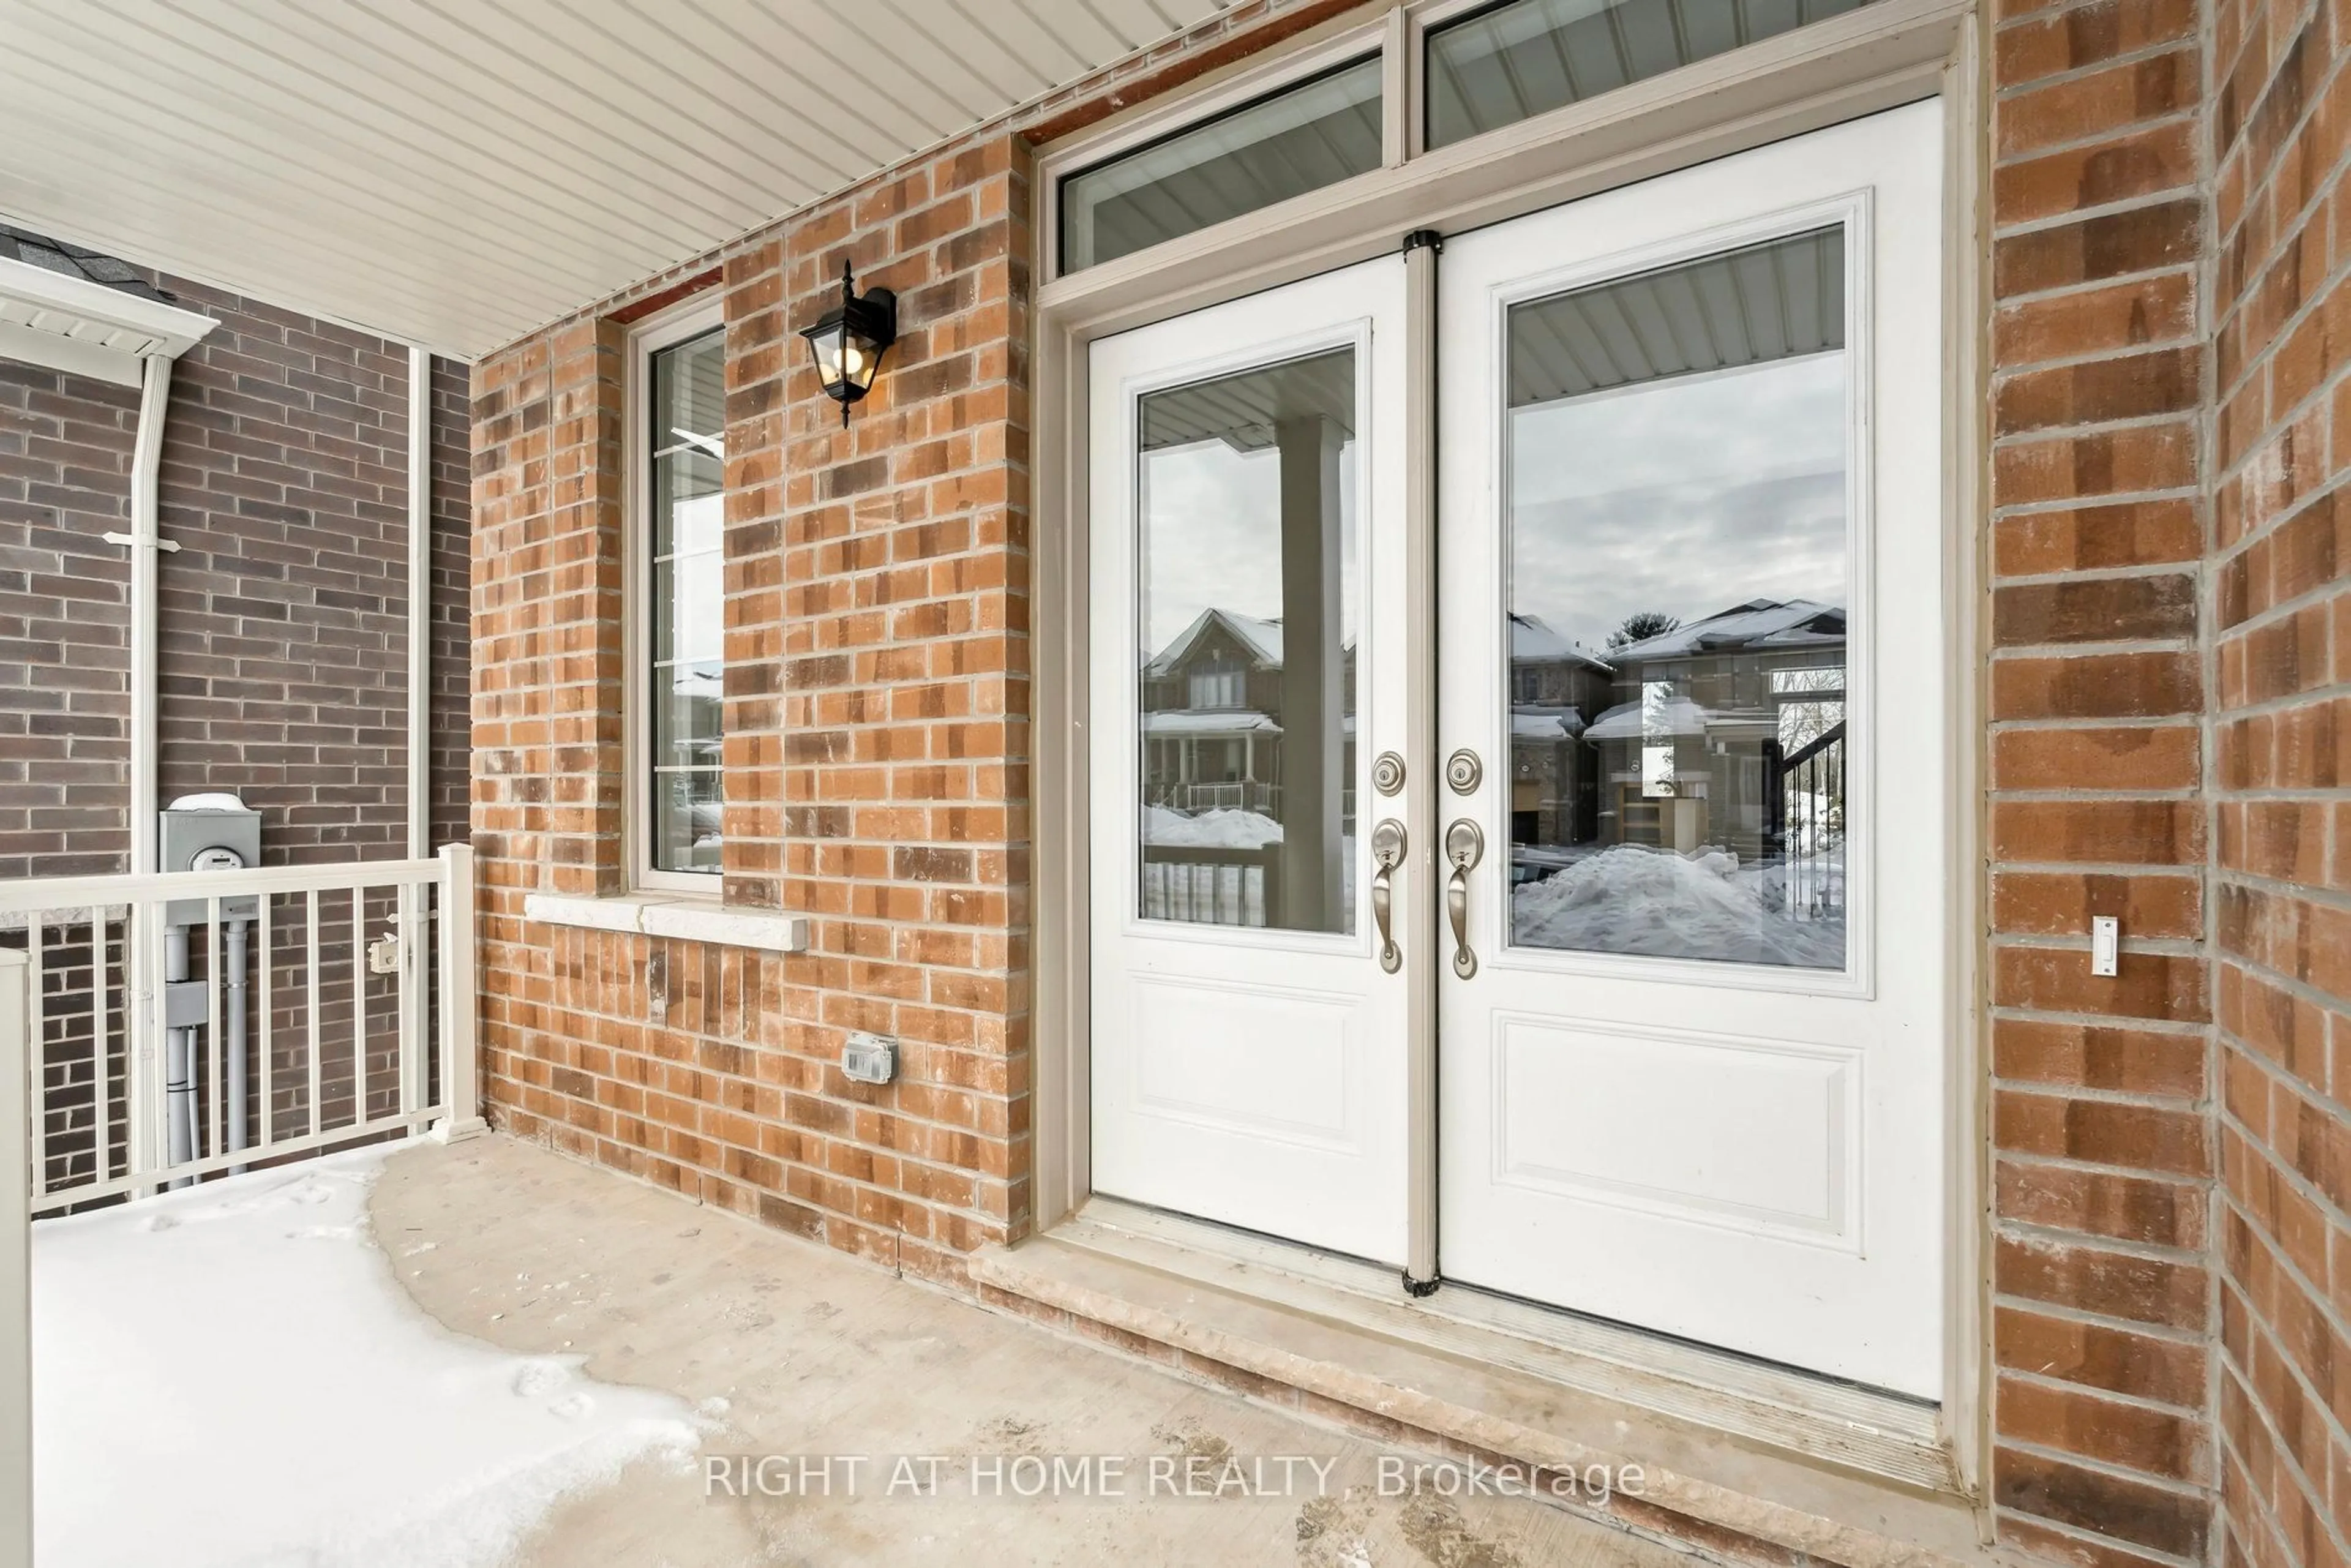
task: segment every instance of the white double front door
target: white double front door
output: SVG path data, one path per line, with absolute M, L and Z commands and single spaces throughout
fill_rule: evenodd
M 1094 1191 L 1385 1263 L 1407 1260 L 1414 1128 L 1433 1138 L 1435 1246 L 1441 1278 L 1933 1399 L 1941 1396 L 1949 855 L 1941 509 L 1939 109 L 1922 103 L 1447 240 L 1436 273 L 1435 589 L 1410 581 L 1408 381 L 1406 265 L 1387 257 L 1096 342 L 1090 367 L 1092 1182 Z M 1436 1053 L 1435 1105 L 1411 1103 L 1414 1050 Z M 1434 601 L 1434 637 L 1404 634 Z

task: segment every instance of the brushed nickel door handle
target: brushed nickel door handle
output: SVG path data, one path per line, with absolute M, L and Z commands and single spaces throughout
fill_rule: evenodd
M 1392 819 L 1381 821 L 1374 830 L 1371 846 L 1376 870 L 1370 887 L 1371 904 L 1381 944 L 1379 960 L 1384 971 L 1393 974 L 1402 967 L 1402 952 L 1392 935 L 1393 892 L 1391 876 L 1405 856 L 1406 831 L 1400 822 Z
M 1455 945 L 1452 966 L 1456 977 L 1467 980 L 1477 973 L 1478 962 L 1468 938 L 1468 874 L 1481 860 L 1484 845 L 1481 832 L 1474 821 L 1465 818 L 1455 821 L 1447 829 L 1445 842 L 1447 857 L 1451 867 L 1447 887 L 1447 906 Z

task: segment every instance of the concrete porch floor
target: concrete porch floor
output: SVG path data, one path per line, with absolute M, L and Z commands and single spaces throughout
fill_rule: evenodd
M 872 1456 L 850 1498 L 842 1465 L 831 1497 L 709 1496 L 704 1470 L 648 1462 L 559 1507 L 530 1541 L 520 1562 L 552 1568 L 799 1564 L 1198 1564 L 1316 1568 L 1686 1568 L 1689 1556 L 1521 1497 L 1380 1494 L 1380 1456 L 1421 1459 L 1041 1328 L 637 1182 L 500 1135 L 446 1147 L 423 1144 L 391 1159 L 372 1196 L 371 1225 L 402 1286 L 445 1327 L 517 1353 L 584 1355 L 591 1376 L 674 1392 L 712 1417 L 705 1455 Z M 1122 1497 L 1013 1498 L 1010 1457 L 1126 1456 Z M 1191 1474 L 1219 1477 L 1228 1457 L 1270 1483 L 1259 1496 L 1145 1497 L 1150 1457 L 1208 1460 Z M 946 1456 L 936 1496 L 884 1495 L 895 1456 Z M 1008 1461 L 1006 1496 L 969 1496 L 969 1465 Z M 1322 1496 L 1308 1459 L 1332 1465 Z

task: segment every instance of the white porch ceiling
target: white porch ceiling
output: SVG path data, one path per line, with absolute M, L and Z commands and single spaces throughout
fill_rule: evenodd
M 0 0 L 0 218 L 147 265 L 468 359 L 1205 19 L 1235 0 Z

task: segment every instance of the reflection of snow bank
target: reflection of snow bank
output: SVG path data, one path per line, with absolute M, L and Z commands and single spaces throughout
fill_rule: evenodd
M 1712 848 L 1689 856 L 1633 845 L 1616 845 L 1583 859 L 1563 871 L 1513 890 L 1513 939 L 1519 946 L 1838 969 L 1844 962 L 1844 923 L 1841 915 L 1798 920 L 1782 908 L 1777 872 L 1740 874 L 1734 854 Z
M 559 1498 L 602 1483 L 644 1455 L 686 1456 L 700 1441 L 691 1413 L 671 1396 L 592 1381 L 574 1355 L 523 1356 L 445 1332 L 413 1304 L 369 1231 L 365 1197 L 392 1145 L 376 1146 L 37 1225 L 33 1237 L 37 1560 L 58 1566 L 301 1564 L 313 1568 L 470 1568 L 504 1560 Z
M 1254 850 L 1282 841 L 1284 831 L 1280 823 L 1259 812 L 1220 808 L 1193 817 L 1165 807 L 1146 807 L 1144 832 L 1147 843 L 1180 847 Z

